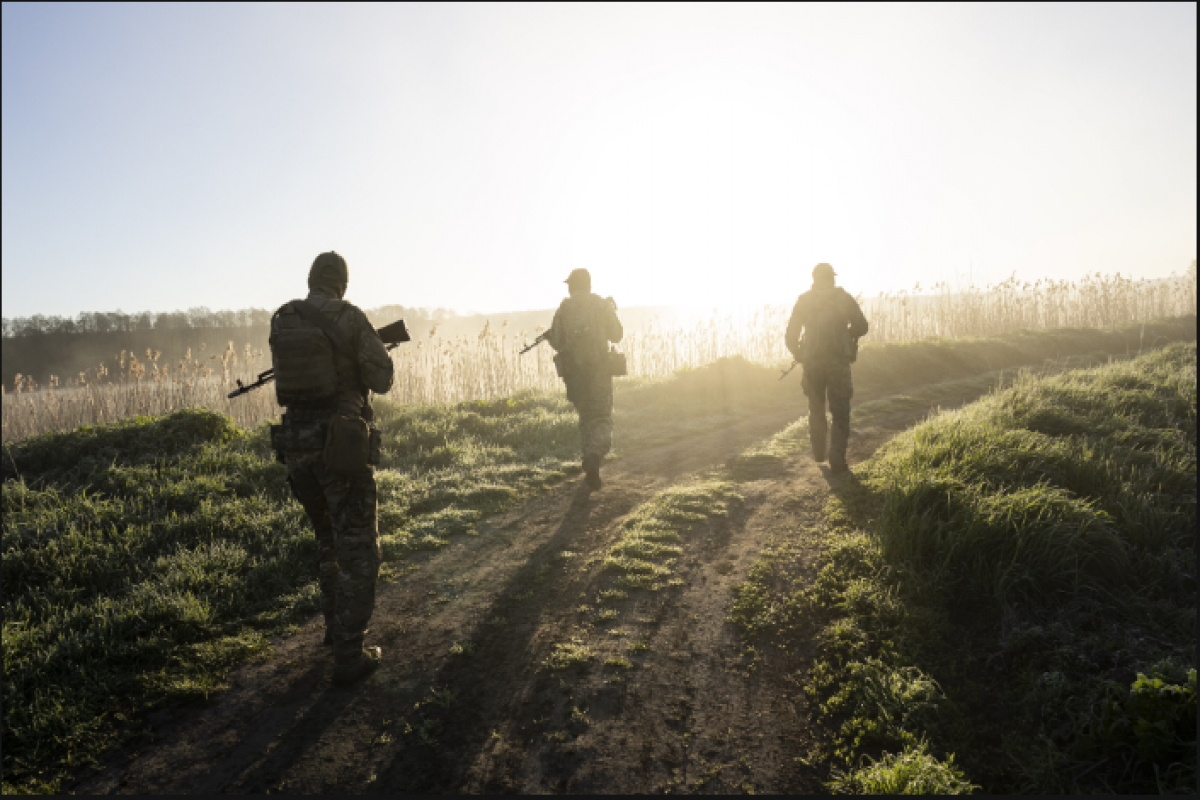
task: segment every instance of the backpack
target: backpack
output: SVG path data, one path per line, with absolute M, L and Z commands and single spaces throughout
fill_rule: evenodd
M 269 340 L 275 379 L 276 398 L 279 405 L 297 408 L 324 408 L 334 405 L 338 384 L 338 377 L 334 357 L 335 341 L 341 338 L 321 310 L 303 300 L 297 300 L 286 304 L 277 311 L 272 321 L 272 331 Z M 337 311 L 341 310 L 341 301 L 329 301 L 338 304 Z
M 849 318 L 843 290 L 839 289 L 815 289 L 810 292 L 809 309 L 810 322 L 806 325 L 801 345 L 804 362 L 815 361 L 855 361 L 857 353 L 857 342 L 852 341 L 848 329 Z
M 571 303 L 561 322 L 565 323 L 563 351 L 568 355 L 572 367 L 582 371 L 590 371 L 602 366 L 607 368 L 608 346 L 606 316 L 608 311 L 607 302 L 595 294 Z

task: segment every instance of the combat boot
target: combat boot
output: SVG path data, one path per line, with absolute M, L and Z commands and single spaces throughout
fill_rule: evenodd
M 333 677 L 333 684 L 340 686 L 348 686 L 374 673 L 377 669 L 381 661 L 381 649 L 377 647 L 364 647 L 360 651 L 344 657 L 339 655 L 335 661 Z
M 600 456 L 595 454 L 589 454 L 584 456 L 583 461 L 583 467 L 589 487 L 594 490 L 598 490 L 602 487 L 602 483 L 599 472 L 600 464 Z

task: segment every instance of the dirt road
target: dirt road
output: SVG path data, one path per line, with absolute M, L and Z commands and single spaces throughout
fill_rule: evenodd
M 805 764 L 813 735 L 796 681 L 813 657 L 810 643 L 796 642 L 751 654 L 728 618 L 734 582 L 742 581 L 769 538 L 798 540 L 802 575 L 815 559 L 821 507 L 841 479 L 801 456 L 738 484 L 743 501 L 686 533 L 676 574 L 683 584 L 602 604 L 598 594 L 612 584 L 599 559 L 616 538 L 620 521 L 659 491 L 720 465 L 798 418 L 797 410 L 763 415 L 685 442 L 637 453 L 605 467 L 605 488 L 593 493 L 574 477 L 437 551 L 413 557 L 397 581 L 381 586 L 368 642 L 382 646 L 385 662 L 377 674 L 348 690 L 331 686 L 332 660 L 317 619 L 298 634 L 277 643 L 272 659 L 242 666 L 230 678 L 231 689 L 201 704 L 157 712 L 149 721 L 155 741 L 114 753 L 71 788 L 84 793 L 343 792 L 442 793 L 482 792 L 821 791 L 819 767 Z M 928 413 L 924 407 L 875 418 L 851 437 L 851 464 L 866 458 L 881 444 Z M 558 671 L 541 666 L 557 645 L 573 643 L 591 648 L 588 663 Z M 961 390 L 936 399 L 944 407 L 974 399 Z

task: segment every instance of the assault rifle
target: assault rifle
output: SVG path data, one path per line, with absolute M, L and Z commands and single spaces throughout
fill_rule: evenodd
M 402 319 L 376 330 L 386 347 L 389 352 L 400 344 L 410 341 L 410 336 Z M 267 384 L 274 380 L 274 369 L 260 373 L 255 382 L 247 385 L 242 383 L 240 379 L 235 380 L 239 388 L 226 396 L 231 399 L 250 392 Z
M 548 330 L 539 335 L 535 340 L 520 351 L 519 355 L 523 355 L 536 347 L 545 341 L 550 332 L 549 328 Z

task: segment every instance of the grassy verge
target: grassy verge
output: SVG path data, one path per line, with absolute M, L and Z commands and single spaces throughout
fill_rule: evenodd
M 186 411 L 35 437 L 5 446 L 0 465 L 3 477 L 4 791 L 57 791 L 64 775 L 138 728 L 128 723 L 149 705 L 206 695 L 218 687 L 230 667 L 266 649 L 269 635 L 286 631 L 316 610 L 313 536 L 268 449 L 266 428 L 239 430 L 226 418 L 207 412 Z M 385 432 L 383 468 L 378 472 L 381 533 L 387 570 L 415 551 L 440 548 L 456 533 L 473 533 L 479 520 L 578 470 L 576 417 L 560 393 L 450 406 L 405 408 L 378 401 L 378 418 Z M 786 408 L 799 399 L 799 380 L 777 381 L 776 369 L 725 358 L 716 364 L 663 379 L 618 381 L 616 421 L 617 443 L 625 452 L 686 437 L 773 407 Z M 1113 331 L 1048 332 L 972 342 L 924 343 L 899 348 L 865 348 L 856 375 L 862 385 L 907 387 L 936 373 L 940 352 L 946 377 L 1065 354 L 1132 347 L 1142 339 L 1136 328 Z M 1195 318 L 1148 324 L 1145 339 L 1195 337 Z M 659 534 L 644 526 L 627 530 L 630 560 Z M 909 370 L 890 372 L 911 351 Z
M 817 622 L 824 658 L 803 682 L 832 735 L 824 756 L 839 765 L 829 788 L 853 792 L 969 791 L 974 781 L 990 792 L 1194 792 L 1196 788 L 1196 560 L 1196 347 L 1178 344 L 1127 362 L 1046 377 L 1024 376 L 1013 385 L 961 410 L 937 416 L 897 438 L 847 480 L 827 509 L 828 529 L 819 577 L 803 592 L 779 578 L 769 553 L 743 593 L 743 628 L 770 608 L 774 633 Z

